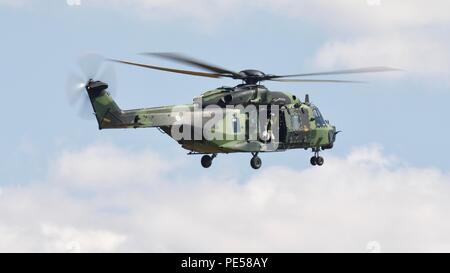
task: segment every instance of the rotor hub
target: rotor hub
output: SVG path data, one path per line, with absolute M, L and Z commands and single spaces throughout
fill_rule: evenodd
M 248 84 L 255 84 L 265 79 L 266 78 L 266 74 L 264 72 L 254 69 L 246 69 L 248 70 L 243 70 L 238 73 L 243 81 L 244 81 Z

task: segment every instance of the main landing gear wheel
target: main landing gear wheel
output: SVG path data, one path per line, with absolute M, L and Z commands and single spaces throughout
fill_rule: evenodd
M 319 155 L 319 151 L 317 150 L 312 150 L 314 151 L 314 155 L 315 156 L 311 157 L 310 161 L 311 165 L 316 166 L 316 165 L 318 166 L 322 166 L 324 163 L 324 158 L 320 156 Z
M 322 166 L 324 162 L 324 158 L 320 156 L 319 155 L 316 159 L 316 163 L 318 166 Z
M 201 165 L 205 168 L 209 168 L 212 164 L 213 159 L 216 157 L 216 154 L 211 155 L 213 156 L 206 155 L 202 156 L 201 161 Z
M 262 160 L 257 156 L 257 152 L 256 154 L 253 154 L 253 156 L 250 162 L 251 167 L 254 169 L 258 169 L 260 168 L 262 164 Z

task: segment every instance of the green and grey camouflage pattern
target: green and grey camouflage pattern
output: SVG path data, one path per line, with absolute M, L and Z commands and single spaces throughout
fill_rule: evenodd
M 192 154 L 212 154 L 211 160 L 219 153 L 249 152 L 255 156 L 261 152 L 269 152 L 282 151 L 290 149 L 312 149 L 315 155 L 311 160 L 312 165 L 323 165 L 323 159 L 318 156 L 320 150 L 333 148 L 337 133 L 336 128 L 323 118 L 318 108 L 309 102 L 308 95 L 303 102 L 297 97 L 287 92 L 269 91 L 265 86 L 254 84 L 245 84 L 234 87 L 222 87 L 205 92 L 201 96 L 194 98 L 193 103 L 189 104 L 127 110 L 122 110 L 116 103 L 107 91 L 108 84 L 97 81 L 91 81 L 85 86 L 88 94 L 100 129 L 139 128 L 158 128 L 178 142 L 181 146 Z M 202 158 L 202 165 L 206 167 L 211 162 L 205 162 Z M 252 163 L 252 168 L 261 166 L 259 158 L 259 166 Z

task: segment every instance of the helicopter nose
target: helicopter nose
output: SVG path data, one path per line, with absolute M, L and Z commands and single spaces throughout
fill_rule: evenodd
M 343 131 L 338 130 L 337 132 L 336 127 L 333 127 L 332 135 L 331 140 L 331 141 L 333 144 L 336 140 L 336 136 Z

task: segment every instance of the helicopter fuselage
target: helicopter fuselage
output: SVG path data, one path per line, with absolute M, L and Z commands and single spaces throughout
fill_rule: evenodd
M 195 154 L 210 154 L 244 152 L 252 153 L 282 151 L 301 148 L 306 149 L 310 148 L 314 151 L 332 148 L 336 134 L 336 128 L 323 118 L 318 108 L 305 99 L 302 103 L 298 97 L 287 92 L 270 91 L 262 85 L 239 85 L 235 87 L 222 87 L 205 92 L 200 96 L 193 99 L 193 104 L 176 105 L 128 110 L 121 110 L 106 90 L 107 84 L 93 84 L 91 89 L 87 88 L 97 119 L 100 129 L 125 128 L 143 128 L 156 127 L 174 139 L 185 149 Z M 251 137 L 251 128 L 255 128 L 257 132 L 256 137 Z M 215 116 L 217 121 L 211 127 L 207 126 Z M 256 112 L 254 116 L 248 110 L 249 106 Z M 216 137 L 207 137 L 208 134 Z M 220 117 L 216 117 L 220 111 Z M 264 117 L 265 121 L 261 122 Z

